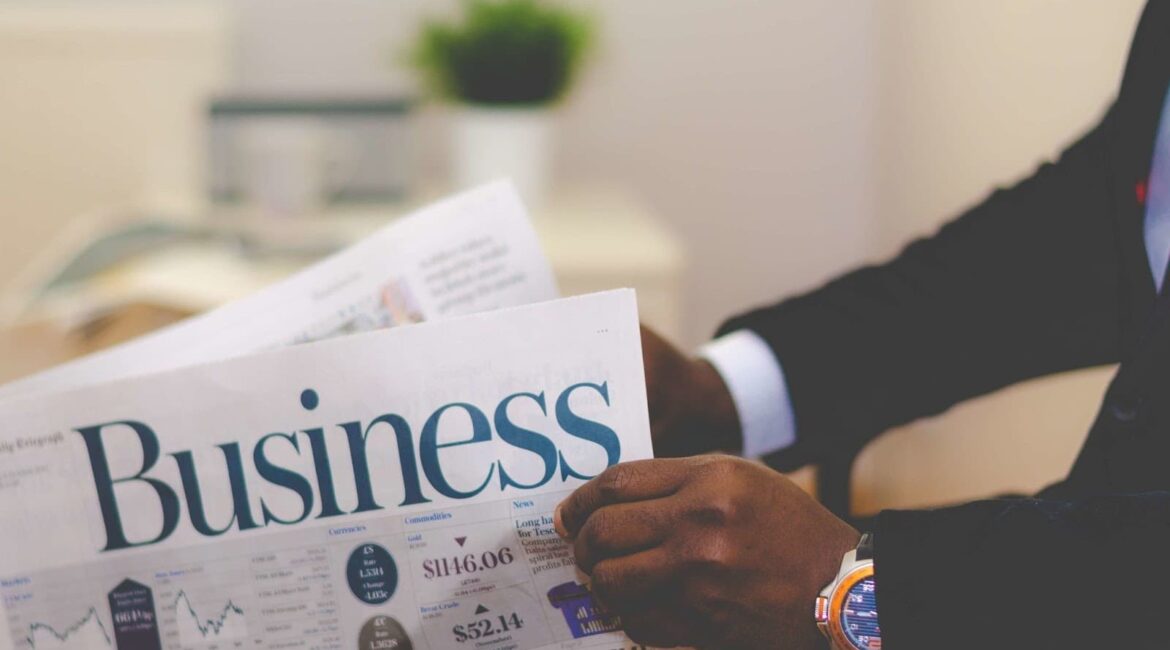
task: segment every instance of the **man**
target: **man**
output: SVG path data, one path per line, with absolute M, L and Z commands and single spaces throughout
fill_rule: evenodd
M 857 549 L 860 534 L 769 469 L 727 455 L 645 461 L 611 468 L 565 500 L 556 517 L 600 601 L 622 616 L 632 638 L 649 644 L 729 648 L 805 648 L 823 645 L 813 613 L 838 622 L 835 644 L 846 647 L 925 648 L 1170 648 L 1170 404 L 1170 289 L 1162 292 L 1170 248 L 1170 2 L 1151 0 L 1139 24 L 1118 96 L 1099 124 L 1052 163 L 1009 190 L 1000 190 L 929 238 L 912 244 L 891 262 L 845 275 L 814 292 L 730 320 L 701 360 L 688 359 L 650 333 L 644 339 L 655 446 L 660 455 L 684 455 L 721 449 L 765 454 L 772 466 L 786 470 L 817 459 L 841 445 L 859 445 L 887 429 L 1016 382 L 1065 370 L 1121 362 L 1098 417 L 1068 478 L 1034 498 L 986 501 L 933 511 L 881 512 L 866 544 Z M 843 566 L 870 565 L 874 576 L 842 593 Z M 876 594 L 876 622 L 862 608 Z M 833 602 L 816 599 L 827 587 Z M 875 633 L 859 642 L 859 628 Z

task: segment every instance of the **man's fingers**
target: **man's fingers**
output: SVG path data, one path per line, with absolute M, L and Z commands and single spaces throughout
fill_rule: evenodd
M 669 499 L 655 499 L 633 503 L 623 503 L 606 506 L 592 513 L 574 539 L 574 550 L 578 567 L 589 575 L 597 563 L 603 560 L 647 550 L 661 543 L 665 538 L 666 526 L 669 516 Z
M 701 636 L 700 624 L 697 618 L 687 616 L 680 605 L 675 601 L 671 602 L 657 603 L 655 608 L 639 611 L 622 617 L 623 630 L 634 641 L 641 645 L 666 648 L 690 645 Z
M 647 399 L 652 424 L 661 417 L 665 393 L 669 391 L 671 377 L 667 376 L 663 368 L 672 357 L 672 351 L 667 343 L 653 331 L 642 325 L 640 329 L 643 366 L 646 377 Z
M 599 508 L 609 505 L 659 498 L 673 494 L 687 477 L 687 461 L 682 459 L 651 459 L 613 465 L 578 489 L 558 506 L 554 515 L 556 530 L 563 537 L 574 538 L 590 515 Z
M 675 554 L 660 546 L 652 549 L 616 558 L 602 560 L 595 565 L 591 578 L 591 588 L 599 606 L 621 617 L 624 630 L 630 638 L 641 644 L 658 647 L 693 646 L 706 643 L 712 632 L 711 625 L 688 604 L 681 563 Z
M 663 603 L 677 599 L 680 593 L 677 577 L 681 574 L 677 569 L 678 561 L 663 548 L 659 547 L 630 555 L 604 560 L 596 564 L 591 575 L 591 588 L 599 603 L 607 610 L 625 616 L 652 609 L 656 609 Z

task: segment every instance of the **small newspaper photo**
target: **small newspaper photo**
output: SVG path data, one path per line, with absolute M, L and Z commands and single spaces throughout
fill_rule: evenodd
M 621 621 L 598 607 L 568 545 L 554 533 L 552 512 L 566 494 L 613 463 L 652 456 L 636 305 L 632 290 L 617 290 L 293 345 L 252 333 L 236 346 L 266 350 L 162 370 L 124 350 L 142 373 L 8 398 L 0 403 L 0 576 L 0 646 L 25 649 L 151 650 L 239 648 L 337 650 L 636 648 L 621 632 Z M 323 313 L 304 338 L 336 329 L 347 317 Z M 444 303 L 426 283 L 418 295 L 424 314 Z M 277 338 L 295 343 L 290 327 Z

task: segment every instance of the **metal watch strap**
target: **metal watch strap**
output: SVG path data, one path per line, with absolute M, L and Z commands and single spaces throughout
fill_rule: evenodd
M 855 560 L 859 561 L 872 560 L 874 555 L 873 533 L 864 533 L 861 538 L 856 550 Z

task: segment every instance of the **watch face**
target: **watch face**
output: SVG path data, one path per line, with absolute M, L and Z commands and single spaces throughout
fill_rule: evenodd
M 842 631 L 854 647 L 865 650 L 879 650 L 881 646 L 881 636 L 878 620 L 874 578 L 870 576 L 857 582 L 849 589 L 841 606 L 840 618 Z

